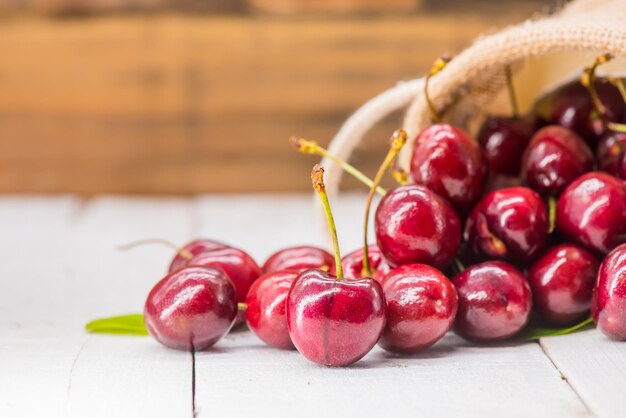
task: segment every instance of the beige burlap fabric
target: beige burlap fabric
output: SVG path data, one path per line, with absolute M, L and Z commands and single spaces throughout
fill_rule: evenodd
M 489 105 L 496 101 L 504 86 L 504 68 L 509 64 L 519 78 L 521 72 L 536 72 L 526 79 L 535 80 L 542 79 L 542 74 L 555 65 L 540 62 L 543 58 L 558 57 L 558 76 L 562 80 L 572 75 L 573 70 L 580 71 L 584 63 L 590 64 L 599 53 L 609 52 L 618 57 L 615 67 L 623 71 L 626 67 L 626 0 L 577 0 L 569 3 L 560 11 L 550 16 L 539 17 L 505 29 L 492 35 L 479 38 L 468 48 L 454 58 L 441 73 L 432 78 L 429 87 L 429 94 L 435 107 L 445 112 L 445 120 L 472 131 L 484 114 Z M 341 158 L 347 159 L 369 129 L 376 123 L 395 110 L 407 108 L 404 127 L 412 138 L 424 127 L 432 122 L 423 94 L 423 79 L 418 79 L 402 83 L 376 97 L 364 105 L 347 120 L 331 143 L 330 151 Z M 327 170 L 327 181 L 330 194 L 336 194 L 342 172 L 328 160 L 321 163 Z M 409 143 L 400 158 L 400 164 L 407 168 L 412 148 Z M 549 76 L 543 86 L 537 83 L 531 88 L 545 90 Z

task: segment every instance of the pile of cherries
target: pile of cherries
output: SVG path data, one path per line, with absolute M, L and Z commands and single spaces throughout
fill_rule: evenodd
M 425 128 L 415 139 L 408 182 L 385 192 L 374 214 L 376 244 L 369 244 L 365 231 L 364 247 L 341 257 L 321 167 L 314 167 L 311 180 L 325 207 L 334 244 L 334 255 L 318 247 L 298 246 L 275 252 L 261 267 L 243 250 L 212 240 L 198 239 L 182 247 L 170 264 L 169 273 L 149 292 L 143 316 L 150 335 L 163 344 L 177 349 L 200 350 L 210 347 L 236 325 L 244 322 L 266 344 L 283 349 L 295 348 L 312 362 L 342 367 L 358 361 L 377 344 L 391 353 L 414 354 L 432 345 L 452 328 L 459 336 L 474 341 L 491 342 L 513 337 L 527 325 L 534 309 L 534 320 L 556 327 L 572 326 L 589 317 L 589 309 L 599 330 L 614 340 L 626 340 L 626 132 L 626 107 L 622 81 L 596 78 L 594 68 L 609 57 L 604 56 L 585 72 L 582 81 L 570 82 L 539 101 L 545 105 L 523 116 L 488 117 L 476 140 L 456 127 L 440 122 Z M 391 148 L 371 186 L 365 218 L 366 231 L 370 203 L 383 175 L 407 139 L 405 132 L 394 132 Z

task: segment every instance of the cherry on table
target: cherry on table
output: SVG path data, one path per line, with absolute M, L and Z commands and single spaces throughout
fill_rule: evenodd
M 333 268 L 334 264 L 333 256 L 327 251 L 321 248 L 313 246 L 295 246 L 280 250 L 271 255 L 265 262 L 262 268 L 262 273 L 267 273 L 275 271 L 288 270 L 301 271 L 313 268 L 319 268 L 329 270 Z
M 581 244 L 599 253 L 606 254 L 613 248 L 626 240 L 626 183 L 606 173 L 600 172 L 590 172 L 580 177 L 569 185 L 559 197 L 556 208 L 556 228 L 564 237 Z
M 597 282 L 594 292 L 592 304 L 592 316 L 599 330 L 612 339 L 622 341 L 626 340 L 626 244 L 622 244 L 609 253 L 602 263 L 598 273 Z
M 430 266 L 422 264 L 407 264 L 394 269 L 382 280 L 382 286 L 387 304 L 387 321 L 379 343 L 382 348 L 391 352 L 407 354 L 414 354 L 429 347 L 436 342 L 450 330 L 454 321 L 457 309 L 457 296 L 454 286 L 440 271 Z
M 287 313 L 287 297 L 292 284 L 300 271 L 281 270 L 269 272 L 258 278 L 249 289 L 246 299 L 246 320 L 249 328 L 263 341 L 270 346 L 283 349 L 290 349 L 294 347 L 288 332 Z
M 598 162 L 598 168 L 618 178 L 626 180 L 626 133 L 620 132 L 615 132 L 609 131 L 600 140 L 596 153 L 596 157 Z
M 578 322 L 586 316 L 590 308 L 593 289 L 595 284 L 599 263 L 594 255 L 580 247 L 569 244 L 562 244 L 550 249 L 530 267 L 528 274 L 528 281 L 532 291 L 534 308 L 541 318 L 556 326 L 567 326 Z
M 144 310 L 144 320 L 149 333 L 160 343 L 170 348 L 189 350 L 202 350 L 211 346 L 227 333 L 233 324 L 237 311 L 236 291 L 233 283 L 223 271 L 215 268 L 187 267 L 168 274 L 153 287 L 146 300 Z
M 469 267 L 454 278 L 453 283 L 456 288 L 458 296 L 458 310 L 454 329 L 457 334 L 469 340 L 488 341 L 493 341 L 505 339 L 516 334 L 525 326 L 529 319 L 532 306 L 532 298 L 530 288 L 523 274 L 509 264 L 498 261 L 489 261 Z
M 187 266 L 190 259 L 201 253 L 218 249 L 228 248 L 229 246 L 223 243 L 210 239 L 204 239 L 196 239 L 189 242 L 179 249 L 177 253 L 171 262 L 168 271 L 171 272 Z

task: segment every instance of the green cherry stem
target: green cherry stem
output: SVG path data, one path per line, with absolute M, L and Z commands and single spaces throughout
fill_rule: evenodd
M 519 109 L 515 90 L 512 76 L 512 72 L 511 68 L 508 64 L 505 68 L 505 75 L 508 92 L 510 102 L 512 111 L 512 116 L 515 120 L 519 118 Z
M 193 258 L 193 254 L 183 248 L 178 247 L 177 245 L 167 240 L 159 238 L 151 238 L 147 239 L 143 239 L 135 241 L 125 244 L 116 246 L 119 251 L 127 251 L 141 246 L 154 244 L 163 245 L 173 249 L 183 258 L 188 260 Z
M 237 305 L 238 312 L 239 311 L 246 311 L 248 306 L 248 304 L 243 302 L 239 302 Z
M 338 239 L 336 228 L 325 186 L 323 177 L 324 173 L 324 169 L 317 164 L 313 168 L 311 174 L 312 185 L 320 197 L 327 220 L 333 243 L 334 257 L 335 259 L 337 280 L 340 281 L 344 278 Z
M 399 152 L 408 140 L 408 135 L 404 130 L 400 129 L 395 131 L 391 138 L 391 146 L 384 160 L 377 171 L 373 184 L 368 195 L 365 212 L 364 227 L 363 267 L 362 274 L 368 277 L 372 275 L 372 272 L 369 260 L 368 241 L 368 228 L 371 205 L 375 191 L 375 189 L 382 180 L 383 176 L 397 156 Z
M 451 59 L 448 57 L 442 57 L 437 59 L 429 71 L 425 78 L 424 85 L 424 94 L 427 105 L 431 114 L 431 117 L 435 123 L 439 123 L 442 119 L 440 114 L 436 109 L 430 98 L 428 90 L 429 84 L 431 77 L 437 74 L 444 69 L 447 64 Z
M 608 123 L 607 126 L 609 129 L 615 132 L 626 133 L 626 124 L 616 123 Z
M 373 181 L 355 167 L 331 154 L 324 148 L 318 145 L 316 141 L 295 137 L 291 137 L 288 141 L 292 144 L 302 153 L 316 155 L 330 159 L 339 166 L 346 172 L 354 177 L 369 188 L 371 188 Z M 386 194 L 386 190 L 379 186 L 376 191 L 381 195 Z
M 458 257 L 455 257 L 453 260 L 455 266 L 458 271 L 458 273 L 460 273 L 464 271 L 466 267 Z
M 626 102 L 626 87 L 622 79 L 618 77 L 614 77 L 616 78 L 609 78 L 609 80 L 619 91 L 624 101 Z
M 550 234 L 555 230 L 556 218 L 556 199 L 553 195 L 548 198 L 548 216 L 549 224 L 548 233 Z
M 595 81 L 596 77 L 595 72 L 597 67 L 609 61 L 614 57 L 610 54 L 606 53 L 597 57 L 592 66 L 585 69 L 581 77 L 581 84 L 586 87 L 591 97 L 595 110 L 599 116 L 603 118 L 606 116 L 607 110 L 603 103 L 601 101 L 597 93 L 595 86 Z

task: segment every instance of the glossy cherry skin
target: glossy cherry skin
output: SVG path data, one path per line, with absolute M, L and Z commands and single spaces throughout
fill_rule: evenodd
M 330 270 L 334 265 L 334 257 L 327 251 L 317 247 L 311 246 L 297 246 L 283 249 L 278 251 L 270 256 L 265 262 L 262 268 L 263 273 L 267 273 L 275 271 L 286 270 L 290 270 L 301 271 L 314 268 L 320 268 Z
M 227 248 L 227 245 L 220 242 L 208 239 L 196 239 L 184 245 L 182 249 L 195 256 L 203 252 L 210 251 L 218 249 Z M 172 260 L 168 269 L 169 272 L 175 271 L 188 265 L 189 259 L 184 258 L 179 252 Z
M 546 207 L 540 196 L 531 189 L 524 187 L 512 187 L 491 192 L 482 199 L 472 212 L 465 225 L 464 237 L 470 252 L 483 259 L 496 259 L 519 263 L 530 260 L 541 250 L 548 235 L 548 216 Z
M 378 247 L 391 265 L 397 265 L 413 263 L 428 264 L 442 269 L 451 262 L 459 246 L 461 238 L 461 229 L 459 217 L 449 203 L 444 199 L 424 186 L 418 185 L 406 185 L 392 189 L 381 199 L 375 215 L 375 228 Z
M 492 341 L 505 339 L 518 333 L 526 324 L 530 316 L 532 305 L 532 298 L 530 288 L 523 274 L 507 263 L 496 261 L 489 261 L 469 267 L 455 277 L 453 281 L 458 293 L 458 307 L 457 318 L 454 326 L 455 332 L 466 339 L 484 341 Z
M 377 244 L 368 244 L 368 256 L 373 273 L 371 277 L 381 283 L 383 277 L 392 269 L 388 263 L 384 258 Z M 364 252 L 362 247 L 350 253 L 349 253 L 342 258 L 342 264 L 345 277 L 354 279 L 362 277 Z M 336 273 L 334 266 L 330 273 Z
M 551 122 L 572 130 L 579 134 L 589 145 L 594 150 L 597 142 L 606 131 L 604 123 L 600 120 L 593 118 L 594 107 L 590 96 L 586 88 L 578 80 L 562 86 L 553 93 L 551 116 Z M 595 86 L 600 100 L 607 109 L 607 120 L 613 122 L 622 122 L 626 111 L 626 106 L 617 88 L 607 81 L 597 79 Z
M 536 132 L 523 156 L 522 171 L 529 186 L 542 195 L 557 195 L 570 183 L 583 174 L 592 170 L 594 162 L 592 152 L 583 140 L 574 131 L 555 125 L 542 128 Z
M 266 273 L 253 283 L 248 292 L 247 299 L 246 320 L 249 328 L 262 340 L 270 346 L 283 349 L 294 349 L 293 344 L 289 335 L 287 321 L 287 297 L 292 284 L 299 272 L 283 270 Z
M 482 145 L 484 154 L 488 164 L 490 175 L 499 174 L 510 176 L 515 176 L 519 175 L 521 167 L 521 161 L 519 156 L 523 154 L 535 130 L 536 124 L 532 117 L 517 118 L 492 116 L 486 119 L 478 134 L 478 141 Z
M 147 297 L 144 308 L 144 320 L 150 335 L 167 347 L 186 350 L 203 350 L 213 345 L 230 330 L 237 313 L 236 291 L 232 282 L 224 272 L 216 268 L 188 267 L 169 274 L 155 285 Z
M 585 318 L 590 308 L 593 289 L 595 284 L 599 263 L 595 256 L 582 248 L 571 244 L 563 244 L 550 249 L 532 265 L 528 272 L 528 279 L 532 292 L 534 309 L 543 319 L 555 326 L 565 326 L 574 324 Z
M 386 305 L 382 289 L 379 283 L 370 278 L 337 280 L 335 276 L 320 270 L 313 269 L 301 272 L 294 282 L 288 296 L 287 313 L 289 334 L 297 350 L 311 361 L 330 366 L 347 366 L 357 361 L 367 354 L 378 341 L 384 328 L 386 315 Z
M 383 280 L 382 285 L 387 305 L 387 322 L 379 343 L 382 348 L 391 352 L 407 354 L 413 354 L 428 348 L 445 335 L 453 325 L 457 310 L 457 295 L 453 284 L 438 270 L 430 266 L 422 264 L 408 264 L 393 269 Z
M 614 176 L 621 179 L 626 179 L 626 133 L 609 132 L 603 136 L 598 145 L 596 156 L 598 163 L 598 168 L 603 171 L 605 171 Z
M 234 284 L 237 292 L 237 302 L 245 302 L 248 291 L 253 282 L 261 275 L 261 269 L 251 257 L 245 252 L 236 248 L 229 247 L 201 253 L 187 262 L 190 266 L 213 267 L 219 268 L 225 272 Z M 245 319 L 245 312 L 240 312 L 237 316 L 236 325 L 242 323 Z
M 559 232 L 566 238 L 584 245 L 600 253 L 606 254 L 613 248 L 624 241 L 626 232 L 626 183 L 608 174 L 600 172 L 591 172 L 580 177 L 568 186 L 561 195 L 557 203 L 556 212 L 556 225 Z
M 411 162 L 411 177 L 415 183 L 425 186 L 447 200 L 461 213 L 467 213 L 482 196 L 487 178 L 487 170 L 486 161 L 479 144 L 462 131 L 448 124 L 434 124 L 422 131 L 416 138 L 414 152 Z
M 626 243 L 616 248 L 608 254 L 602 263 L 598 275 L 592 303 L 592 316 L 599 330 L 612 339 L 621 341 L 626 340 Z

